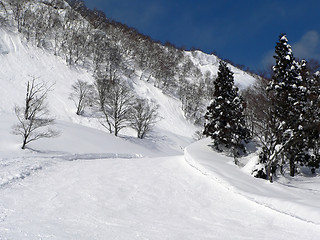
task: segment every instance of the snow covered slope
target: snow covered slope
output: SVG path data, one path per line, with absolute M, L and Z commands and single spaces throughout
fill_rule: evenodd
M 220 59 L 214 55 L 209 55 L 204 53 L 200 51 L 195 51 L 193 53 L 189 52 L 186 52 L 186 53 L 197 67 L 200 69 L 204 76 L 205 75 L 207 71 L 208 72 L 213 76 L 217 75 L 219 64 Z M 234 74 L 235 85 L 236 84 L 240 90 L 246 89 L 256 81 L 254 77 L 247 73 L 235 67 L 230 64 L 228 64 L 228 66 Z
M 93 81 L 91 74 L 79 69 L 71 69 L 60 59 L 40 49 L 27 44 L 22 40 L 18 34 L 0 29 L 0 49 L 4 50 L 0 57 L 1 66 L 0 71 L 1 88 L 0 97 L 0 111 L 6 113 L 12 113 L 14 105 L 23 103 L 25 95 L 26 82 L 34 77 L 46 82 L 50 86 L 54 83 L 53 90 L 49 95 L 49 107 L 53 114 L 62 120 L 71 120 L 74 111 L 74 107 L 72 101 L 68 99 L 72 84 L 78 79 L 90 82 Z
M 0 94 L 0 114 L 12 116 L 14 105 L 22 105 L 24 100 L 25 94 L 26 82 L 34 77 L 46 82 L 48 86 L 53 85 L 52 91 L 49 92 L 48 100 L 49 108 L 52 114 L 58 120 L 79 124 L 105 131 L 97 119 L 85 117 L 80 117 L 75 114 L 75 107 L 73 101 L 69 99 L 72 84 L 79 79 L 91 83 L 94 81 L 91 73 L 79 68 L 70 68 L 65 64 L 63 60 L 41 49 L 30 46 L 23 41 L 18 34 L 0 29 L 0 47 L 1 51 L 0 56 L 0 79 L 1 83 Z M 156 149 L 163 154 L 171 155 L 180 154 L 183 148 L 192 142 L 192 136 L 197 128 L 184 118 L 179 101 L 164 94 L 158 89 L 151 84 L 135 79 L 131 79 L 133 85 L 139 95 L 145 98 L 151 99 L 160 105 L 160 114 L 161 120 L 157 123 L 155 132 L 146 140 L 140 140 L 130 137 L 134 135 L 133 131 L 128 130 L 124 133 L 129 136 L 125 140 L 137 142 L 141 145 L 147 145 Z M 5 131 L 10 132 L 10 126 L 9 128 Z M 169 147 L 166 142 L 170 142 Z
M 233 163 L 233 158 L 214 151 L 210 146 L 212 141 L 208 138 L 192 144 L 185 149 L 185 157 L 188 163 L 204 175 L 217 181 L 231 191 L 247 198 L 259 204 L 283 213 L 298 219 L 320 226 L 320 194 L 320 180 L 319 176 L 308 179 L 308 181 L 304 180 L 302 176 L 292 178 L 290 182 L 275 182 L 272 184 L 264 180 L 253 178 L 247 171 L 245 166 L 241 172 L 240 168 Z

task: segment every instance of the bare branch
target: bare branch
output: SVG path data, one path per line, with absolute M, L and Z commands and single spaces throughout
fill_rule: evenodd
M 24 149 L 27 144 L 33 141 L 43 138 L 49 138 L 58 136 L 59 132 L 48 127 L 53 124 L 55 119 L 48 117 L 49 113 L 48 109 L 46 108 L 45 101 L 47 97 L 47 94 L 51 87 L 47 88 L 45 83 L 41 82 L 38 83 L 34 77 L 32 80 L 27 82 L 26 87 L 26 94 L 25 103 L 23 108 L 16 106 L 14 110 L 17 117 L 19 123 L 13 126 L 13 134 L 22 136 L 23 143 L 22 144 L 22 149 Z

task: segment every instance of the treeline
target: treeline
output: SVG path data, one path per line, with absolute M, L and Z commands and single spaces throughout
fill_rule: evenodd
M 165 93 L 180 99 L 182 103 L 182 108 L 187 119 L 191 119 L 195 123 L 202 124 L 205 105 L 212 96 L 212 85 L 214 78 L 210 73 L 202 74 L 185 52 L 168 42 L 163 45 L 148 36 L 141 34 L 135 29 L 108 18 L 103 12 L 96 9 L 92 10 L 86 7 L 83 1 L 77 0 L 1 0 L 8 11 L 13 13 L 7 16 L 7 21 L 14 20 L 18 30 L 33 45 L 52 51 L 56 55 L 64 58 L 69 66 L 75 65 L 91 69 L 96 79 L 104 78 L 112 81 L 119 79 L 135 77 L 141 80 L 151 82 Z

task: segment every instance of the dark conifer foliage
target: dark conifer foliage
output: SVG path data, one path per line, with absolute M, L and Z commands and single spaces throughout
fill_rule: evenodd
M 227 66 L 226 62 L 220 61 L 218 73 L 218 76 L 214 84 L 214 94 L 212 103 L 208 106 L 205 118 L 207 121 L 203 134 L 212 138 L 215 147 L 220 151 L 222 146 L 237 151 L 245 149 L 242 141 L 248 140 L 249 132 L 245 125 L 243 101 L 238 92 L 238 88 L 234 84 L 233 74 Z
M 274 96 L 273 100 L 275 105 L 275 110 L 274 114 L 278 119 L 278 123 L 282 125 L 281 128 L 283 129 L 292 127 L 297 123 L 296 118 L 293 117 L 298 109 L 299 99 L 302 100 L 305 94 L 303 91 L 302 80 L 300 73 L 300 68 L 299 64 L 295 60 L 291 48 L 285 35 L 281 35 L 280 39 L 275 48 L 275 57 L 276 63 L 273 67 L 274 74 L 270 83 L 267 89 L 269 91 L 271 91 Z
M 290 163 L 290 173 L 293 177 L 295 169 L 295 159 L 298 154 L 304 150 L 304 147 L 302 142 L 298 140 L 298 136 L 302 134 L 306 105 L 306 89 L 303 85 L 301 74 L 302 67 L 296 62 L 292 51 L 285 34 L 282 34 L 279 38 L 279 42 L 277 42 L 275 49 L 275 57 L 276 63 L 273 68 L 274 74 L 267 90 L 271 92 L 272 98 L 272 112 L 276 119 L 274 129 L 276 138 L 276 143 L 285 149 L 284 153 L 282 162 L 288 159 Z
M 282 173 L 284 172 L 284 168 L 288 166 L 291 177 L 295 175 L 298 166 L 308 166 L 314 169 L 319 166 L 319 153 L 318 149 L 319 133 L 319 119 L 318 115 L 319 99 L 319 89 L 316 84 L 315 77 L 309 74 L 307 68 L 306 61 L 297 62 L 294 57 L 286 36 L 283 33 L 279 38 L 275 48 L 275 57 L 276 62 L 273 68 L 273 76 L 267 87 L 267 99 L 269 107 L 266 110 L 266 122 L 267 129 L 260 138 L 263 144 L 262 152 L 259 156 L 260 162 L 264 167 L 265 174 L 260 175 L 266 176 L 272 181 L 274 174 L 279 166 Z M 257 169 L 258 173 L 262 171 Z

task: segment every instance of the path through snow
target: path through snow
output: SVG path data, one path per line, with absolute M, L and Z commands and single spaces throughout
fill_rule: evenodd
M 82 160 L 70 162 L 62 161 L 55 165 L 7 188 L 0 189 L 1 193 L 0 204 L 0 239 L 89 239 L 162 239 L 274 239 L 318 239 L 320 235 L 320 227 L 277 212 L 248 200 L 243 197 L 228 190 L 212 179 L 206 177 L 187 164 L 182 156 L 177 157 L 129 159 L 111 159 L 90 161 Z

